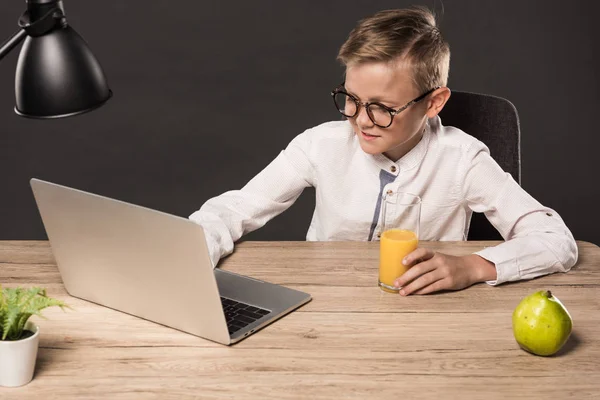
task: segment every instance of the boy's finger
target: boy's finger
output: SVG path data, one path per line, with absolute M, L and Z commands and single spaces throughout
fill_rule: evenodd
M 417 263 L 431 259 L 435 253 L 428 249 L 422 248 L 418 248 L 410 253 L 403 259 L 402 263 L 406 266 L 411 266 Z
M 412 267 L 401 276 L 397 278 L 394 282 L 394 287 L 404 287 L 410 282 L 431 271 L 435 269 L 434 263 L 426 261 L 416 265 L 416 266 Z
M 443 278 L 419 290 L 412 293 L 414 295 L 420 295 L 432 293 L 441 291 L 442 290 L 449 289 L 448 283 L 446 279 L 444 278 Z
M 400 290 L 400 295 L 404 296 L 409 295 L 422 290 L 438 282 L 444 278 L 434 270 L 433 270 L 423 275 L 422 275 Z

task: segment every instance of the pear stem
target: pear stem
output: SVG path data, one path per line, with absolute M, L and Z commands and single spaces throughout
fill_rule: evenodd
M 549 298 L 553 297 L 552 296 L 552 294 L 550 290 L 548 290 L 545 292 L 545 296 Z

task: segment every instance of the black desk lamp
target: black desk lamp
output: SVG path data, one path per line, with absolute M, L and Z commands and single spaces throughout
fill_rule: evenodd
M 92 110 L 104 104 L 112 95 L 101 67 L 82 37 L 67 24 L 62 0 L 27 0 L 27 9 L 19 20 L 19 30 L 0 47 L 0 60 L 25 39 L 17 63 L 15 82 L 16 105 L 14 110 L 18 115 L 35 118 L 57 118 L 73 116 Z

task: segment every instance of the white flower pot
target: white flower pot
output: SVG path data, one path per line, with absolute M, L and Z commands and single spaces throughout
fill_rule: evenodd
M 33 376 L 37 355 L 39 340 L 39 327 L 29 321 L 25 324 L 25 329 L 34 332 L 34 335 L 21 340 L 13 341 L 4 341 L 0 340 L 0 386 L 11 387 L 22 386 L 30 382 Z

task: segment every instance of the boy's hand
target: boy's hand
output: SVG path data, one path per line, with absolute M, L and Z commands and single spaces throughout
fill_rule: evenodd
M 443 290 L 457 290 L 465 288 L 475 283 L 496 279 L 496 270 L 494 264 L 477 255 L 453 256 L 435 252 L 422 248 L 418 248 L 407 256 L 404 264 L 412 267 L 400 277 L 396 279 L 394 283 L 396 287 L 401 287 L 400 295 L 425 294 Z

